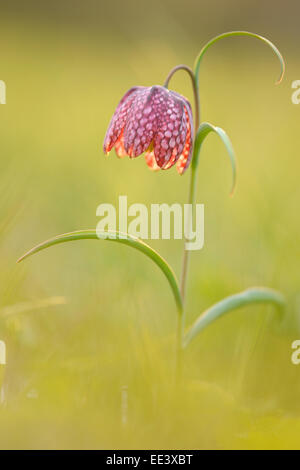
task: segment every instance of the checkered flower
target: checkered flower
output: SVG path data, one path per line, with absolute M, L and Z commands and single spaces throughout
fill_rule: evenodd
M 190 103 L 186 98 L 161 86 L 135 87 L 130 89 L 121 100 L 110 122 L 104 141 L 104 151 L 107 155 L 114 146 L 116 153 L 120 158 L 126 155 L 133 158 L 138 156 L 145 152 L 145 158 L 148 165 L 153 170 L 170 168 L 175 164 L 180 175 L 187 169 L 191 160 L 193 145 L 193 117 Z

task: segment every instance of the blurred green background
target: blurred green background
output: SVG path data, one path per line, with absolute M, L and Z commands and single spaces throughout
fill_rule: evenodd
M 291 82 L 299 78 L 299 2 L 217 1 L 102 1 L 56 0 L 52 2 L 0 2 L 0 79 L 7 83 L 7 105 L 0 105 L 0 338 L 7 344 L 7 366 L 0 366 L 0 378 L 6 398 L 0 407 L 0 448 L 199 448 L 299 448 L 300 416 L 300 366 L 291 364 L 291 341 L 300 338 L 299 223 L 299 129 L 300 107 L 291 103 Z M 280 289 L 288 299 L 288 310 L 280 319 L 272 307 L 251 307 L 232 313 L 212 325 L 195 340 L 185 355 L 184 387 L 176 387 L 173 380 L 176 315 L 173 297 L 161 272 L 147 259 L 128 247 L 87 240 L 54 247 L 17 266 L 15 260 L 35 244 L 57 234 L 77 229 L 97 227 L 96 207 L 103 202 L 117 204 L 119 195 L 128 195 L 128 203 L 186 202 L 189 174 L 180 177 L 175 170 L 151 174 L 142 158 L 117 160 L 113 151 L 109 159 L 103 156 L 102 143 L 108 123 L 121 96 L 133 85 L 162 84 L 169 70 L 178 63 L 192 64 L 201 46 L 214 35 L 233 29 L 248 29 L 272 39 L 286 58 L 287 73 L 281 86 L 273 86 L 280 69 L 276 58 L 264 44 L 250 38 L 230 38 L 213 46 L 203 61 L 201 72 L 202 119 L 225 128 L 234 144 L 238 160 L 238 185 L 234 198 L 229 198 L 230 168 L 224 148 L 216 136 L 209 137 L 203 148 L 199 170 L 197 201 L 205 204 L 205 247 L 192 255 L 188 294 L 188 324 L 214 302 L 254 284 Z M 179 274 L 182 255 L 182 241 L 151 241 Z M 171 87 L 192 99 L 189 80 L 182 72 L 172 79 Z M 36 307 L 37 300 L 63 296 L 67 304 Z M 24 301 L 29 311 L 19 312 Z

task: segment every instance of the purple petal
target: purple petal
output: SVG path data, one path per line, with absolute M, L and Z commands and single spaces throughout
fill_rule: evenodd
M 122 131 L 123 130 L 133 101 L 136 93 L 143 87 L 133 87 L 125 94 L 119 103 L 117 107 L 115 112 L 112 117 L 104 140 L 104 146 L 103 144 L 104 153 L 108 153 L 112 148 L 115 144 L 120 136 Z

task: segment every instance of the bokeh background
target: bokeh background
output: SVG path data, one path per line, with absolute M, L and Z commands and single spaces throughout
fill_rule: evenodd
M 300 188 L 299 183 L 299 132 L 300 106 L 291 104 L 291 82 L 300 78 L 299 55 L 299 2 L 189 0 L 137 1 L 55 0 L 51 2 L 0 1 L 0 78 L 7 84 L 7 105 L 0 105 L 0 338 L 7 344 L 7 366 L 1 366 L 0 448 L 146 448 L 229 449 L 298 448 L 300 427 L 300 367 L 291 363 L 291 342 L 300 338 L 299 223 Z M 82 241 L 54 247 L 16 266 L 16 259 L 35 244 L 54 235 L 77 229 L 96 228 L 96 207 L 103 202 L 118 204 L 118 195 L 128 195 L 128 203 L 187 202 L 188 172 L 180 178 L 174 169 L 156 174 L 149 171 L 142 157 L 133 161 L 103 156 L 102 143 L 108 122 L 120 97 L 133 85 L 162 84 L 170 68 L 179 63 L 192 64 L 201 46 L 214 35 L 233 29 L 245 29 L 259 33 L 274 41 L 285 57 L 287 69 L 283 84 L 274 86 L 280 67 L 271 50 L 254 38 L 229 38 L 211 48 L 201 66 L 202 119 L 223 127 L 232 139 L 238 159 L 238 187 L 233 199 L 229 197 L 231 171 L 225 151 L 217 137 L 210 136 L 203 148 L 199 170 L 197 201 L 205 204 L 205 248 L 192 254 L 188 293 L 188 324 L 215 301 L 253 285 L 263 285 L 278 289 L 287 296 L 288 308 L 282 318 L 269 306 L 243 308 L 219 320 L 198 337 L 185 354 L 184 385 L 176 388 L 173 378 L 176 313 L 171 292 L 160 271 L 148 259 L 127 247 L 98 241 Z M 150 241 L 170 262 L 179 276 L 182 254 L 181 241 Z M 189 80 L 182 72 L 172 80 L 172 87 L 192 99 Z

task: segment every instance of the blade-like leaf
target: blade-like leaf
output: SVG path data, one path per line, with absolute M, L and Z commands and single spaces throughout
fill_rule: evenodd
M 233 194 L 235 188 L 236 180 L 236 163 L 235 154 L 230 140 L 225 131 L 221 128 L 214 126 L 210 123 L 204 122 L 199 127 L 196 135 L 194 149 L 194 154 L 192 162 L 193 167 L 196 168 L 198 164 L 199 156 L 201 147 L 204 140 L 210 132 L 216 133 L 221 139 L 225 146 L 229 156 L 231 164 L 232 170 L 232 179 L 231 194 Z
M 226 313 L 239 308 L 255 303 L 272 303 L 281 308 L 282 309 L 285 304 L 285 299 L 280 293 L 272 289 L 259 287 L 253 287 L 255 288 L 250 288 L 242 292 L 228 297 L 222 300 L 211 307 L 208 310 L 201 314 L 186 334 L 184 340 L 184 346 L 185 348 L 194 337 L 198 334 L 207 326 L 215 320 Z
M 56 236 L 40 244 L 33 248 L 20 258 L 18 261 L 19 262 L 32 255 L 44 249 L 54 245 L 70 241 L 86 239 L 114 241 L 123 244 L 130 246 L 145 254 L 147 256 L 160 268 L 166 277 L 169 283 L 175 298 L 175 300 L 179 315 L 182 311 L 182 302 L 177 280 L 173 271 L 169 265 L 161 255 L 141 240 L 129 234 L 122 233 L 117 231 L 101 231 L 93 229 L 89 230 L 76 231 Z
M 281 72 L 279 78 L 276 83 L 279 84 L 283 77 L 285 69 L 285 65 L 284 60 L 280 52 L 277 48 L 271 41 L 260 35 L 251 32 L 245 31 L 233 31 L 227 32 L 222 34 L 215 37 L 206 44 L 201 50 L 195 61 L 194 71 L 197 84 L 199 79 L 199 70 L 201 61 L 205 53 L 209 47 L 221 39 L 233 36 L 246 36 L 255 38 L 263 42 L 269 46 L 273 51 L 279 59 L 281 68 Z
M 21 314 L 33 311 L 38 310 L 52 306 L 65 305 L 67 301 L 65 297 L 50 297 L 44 299 L 29 301 L 20 302 L 12 305 L 3 306 L 0 310 L 0 319 L 15 315 Z

